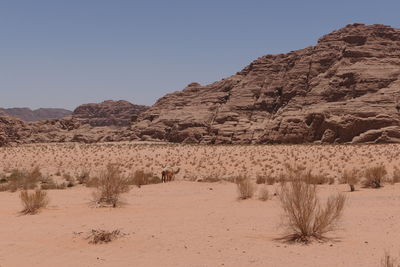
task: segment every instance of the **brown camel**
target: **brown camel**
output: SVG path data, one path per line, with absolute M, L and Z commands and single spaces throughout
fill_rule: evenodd
M 174 175 L 179 173 L 180 169 L 179 167 L 167 167 L 162 170 L 162 183 L 164 183 L 169 182 L 173 180 Z

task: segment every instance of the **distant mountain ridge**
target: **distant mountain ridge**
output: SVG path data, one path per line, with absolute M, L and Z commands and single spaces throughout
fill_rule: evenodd
M 29 108 L 0 108 L 0 114 L 1 112 L 9 116 L 15 117 L 27 122 L 33 122 L 41 120 L 50 119 L 60 119 L 68 116 L 72 114 L 72 111 L 66 109 L 54 108 L 41 108 L 33 110 Z

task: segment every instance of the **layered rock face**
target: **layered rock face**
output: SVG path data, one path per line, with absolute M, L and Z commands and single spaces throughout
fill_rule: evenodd
M 146 107 L 134 105 L 126 101 L 106 101 L 99 104 L 87 104 L 78 107 L 70 117 L 59 119 L 42 120 L 34 123 L 28 123 L 14 117 L 8 116 L 0 111 L 0 146 L 6 145 L 28 143 L 68 142 L 81 142 L 88 143 L 108 141 L 130 141 L 138 138 L 125 126 L 130 124 Z
M 148 107 L 139 105 L 135 105 L 127 101 L 119 100 L 121 101 L 115 101 L 109 100 L 101 103 L 91 104 L 85 104 L 78 107 L 73 112 L 72 116 L 77 119 L 84 124 L 88 124 L 95 127 L 100 126 L 129 126 L 132 122 L 136 120 L 139 114 L 147 110 Z
M 249 143 L 299 143 L 320 142 L 329 143 L 396 142 L 400 141 L 400 41 L 400 30 L 381 25 L 352 24 L 320 38 L 315 46 L 310 47 L 285 54 L 262 56 L 241 71 L 230 77 L 206 86 L 193 83 L 181 91 L 166 95 L 147 111 L 140 115 L 138 121 L 131 126 L 132 131 L 142 139 L 156 139 L 175 142 L 244 144 Z
M 34 110 L 32 110 L 28 108 L 10 108 L 4 109 L 0 108 L 0 112 L 1 112 L 7 115 L 18 118 L 24 121 L 31 122 L 47 119 L 60 119 L 68 116 L 72 114 L 72 111 L 66 110 L 67 109 L 47 108 L 42 108 Z

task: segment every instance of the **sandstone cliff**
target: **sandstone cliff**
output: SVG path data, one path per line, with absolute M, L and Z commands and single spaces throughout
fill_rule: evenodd
M 26 122 L 14 117 L 8 116 L 0 110 L 0 146 L 13 144 L 34 143 L 61 142 L 81 142 L 88 143 L 108 141 L 127 141 L 137 139 L 137 137 L 125 126 L 131 124 L 142 111 L 148 109 L 144 106 L 134 105 L 126 101 L 106 101 L 98 104 L 86 104 L 78 107 L 71 116 L 61 119 L 56 119 L 42 120 L 31 123 Z
M 84 124 L 89 124 L 92 126 L 129 126 L 132 122 L 136 120 L 139 114 L 147 110 L 148 108 L 147 106 L 135 105 L 127 101 L 119 100 L 121 101 L 115 101 L 110 100 L 99 103 L 91 104 L 85 104 L 78 107 L 73 112 L 72 116 L 80 121 Z
M 156 139 L 177 142 L 200 143 L 295 143 L 322 142 L 330 143 L 361 142 L 400 142 L 400 105 L 398 101 L 400 97 L 400 30 L 381 25 L 352 24 L 320 38 L 315 46 L 310 47 L 285 54 L 263 56 L 254 61 L 241 71 L 230 77 L 206 86 L 192 83 L 183 90 L 166 95 L 147 111 L 140 115 L 138 121 L 132 124 L 131 130 L 143 140 Z

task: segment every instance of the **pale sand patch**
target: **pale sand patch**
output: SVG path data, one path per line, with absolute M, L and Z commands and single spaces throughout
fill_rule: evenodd
M 0 193 L 1 208 L 0 251 L 0 266 L 221 266 L 292 266 L 378 266 L 385 249 L 397 253 L 400 249 L 400 233 L 398 229 L 400 221 L 400 185 L 387 185 L 380 190 L 366 189 L 347 194 L 349 200 L 340 229 L 332 233 L 331 237 L 338 238 L 337 242 L 315 243 L 306 246 L 285 244 L 275 241 L 284 231 L 278 227 L 280 220 L 281 210 L 277 198 L 263 202 L 254 199 L 238 202 L 235 185 L 228 183 L 213 183 L 175 182 L 167 184 L 148 185 L 124 195 L 125 205 L 120 208 L 88 208 L 91 189 L 80 187 L 59 191 L 53 190 L 49 191 L 51 206 L 35 216 L 18 216 L 17 211 L 21 208 L 17 193 Z M 127 235 L 108 244 L 98 245 L 91 245 L 82 237 L 73 232 L 86 232 L 92 229 L 119 229 Z M 324 197 L 330 193 L 340 191 L 348 191 L 347 187 L 342 185 L 329 186 L 320 186 L 320 196 Z M 269 186 L 272 193 L 274 187 Z

